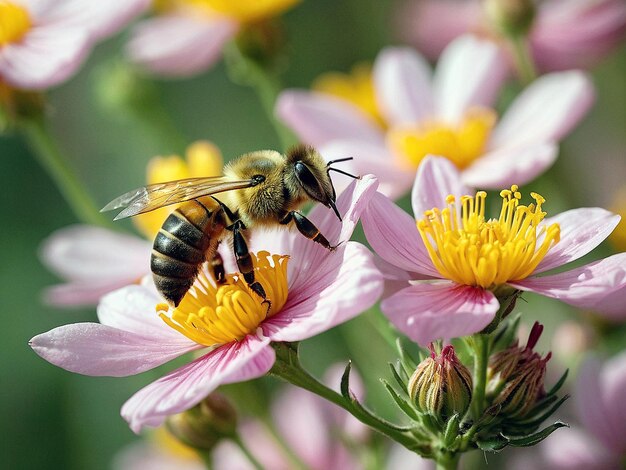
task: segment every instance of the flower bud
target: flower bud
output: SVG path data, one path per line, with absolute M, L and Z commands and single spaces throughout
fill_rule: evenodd
M 469 370 L 460 362 L 451 345 L 445 346 L 439 356 L 435 354 L 432 343 L 429 347 L 431 351 L 431 356 L 427 358 L 418 365 L 408 384 L 408 393 L 420 412 L 428 413 L 440 418 L 444 422 L 455 414 L 463 415 L 467 410 L 471 401 L 472 389 L 472 378 Z
M 526 35 L 532 26 L 536 14 L 534 0 L 484 0 L 483 4 L 486 15 L 489 21 L 497 31 L 506 36 L 517 36 Z
M 530 333 L 526 347 L 522 348 L 518 346 L 517 342 L 508 348 L 495 354 L 490 358 L 488 370 L 487 399 L 491 401 L 493 406 L 500 407 L 499 414 L 504 417 L 517 419 L 525 416 L 545 393 L 544 386 L 544 381 L 546 370 L 546 364 L 551 356 L 550 352 L 544 359 L 533 350 L 543 330 L 543 326 L 536 321 Z
M 19 120 L 36 118 L 44 115 L 45 105 L 44 95 L 39 92 L 35 91 L 22 90 L 14 88 L 0 79 L 0 133 L 13 128 Z
M 191 409 L 170 417 L 167 422 L 168 431 L 184 444 L 195 449 L 211 450 L 221 439 L 231 437 L 235 434 L 237 426 L 237 418 L 235 409 L 223 395 L 213 393 Z

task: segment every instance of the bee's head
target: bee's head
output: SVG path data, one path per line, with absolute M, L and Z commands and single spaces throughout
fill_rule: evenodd
M 323 204 L 327 207 L 332 208 L 337 217 L 341 220 L 341 216 L 335 204 L 336 200 L 336 193 L 330 175 L 331 170 L 339 172 L 357 179 L 357 177 L 331 167 L 333 163 L 344 161 L 353 159 L 350 157 L 332 161 L 326 163 L 318 152 L 313 148 L 309 146 L 298 146 L 291 150 L 287 156 L 289 164 L 293 165 L 293 169 L 297 182 L 304 192 L 312 199 Z

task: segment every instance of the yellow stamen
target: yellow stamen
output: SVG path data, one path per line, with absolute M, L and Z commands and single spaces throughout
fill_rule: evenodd
M 255 278 L 263 287 L 271 304 L 269 312 L 267 303 L 262 303 L 262 299 L 250 289 L 240 274 L 227 276 L 225 284 L 218 284 L 204 273 L 200 274 L 193 287 L 185 296 L 177 308 L 171 308 L 166 304 L 157 304 L 157 311 L 162 319 L 170 326 L 195 342 L 209 347 L 242 340 L 247 334 L 254 334 L 263 321 L 281 310 L 288 297 L 287 274 L 288 256 L 272 255 L 265 251 L 260 251 L 256 256 L 252 254 Z
M 31 27 L 32 23 L 29 13 L 24 7 L 7 1 L 0 1 L 0 47 L 4 46 L 11 43 L 15 43 L 20 41 Z
M 521 197 L 517 186 L 513 185 L 510 190 L 503 190 L 500 194 L 503 200 L 499 219 L 485 220 L 485 205 L 486 193 L 482 191 L 477 193 L 475 197 L 467 196 L 460 197 L 460 209 L 454 196 L 449 195 L 446 200 L 447 207 L 443 209 L 435 208 L 425 213 L 425 218 L 417 221 L 417 226 L 430 257 L 438 271 L 446 278 L 461 284 L 493 289 L 507 282 L 524 279 L 532 273 L 551 247 L 559 241 L 560 229 L 558 223 L 539 227 L 546 214 L 541 208 L 546 199 L 535 193 L 530 194 L 536 203 L 525 206 L 518 204 Z
M 163 157 L 154 157 L 147 165 L 147 184 L 153 184 L 193 177 L 204 177 L 217 176 L 222 173 L 223 160 L 219 148 L 207 141 L 199 141 L 192 143 L 186 150 L 186 161 L 175 155 Z M 148 239 L 152 239 L 156 234 L 169 214 L 178 206 L 172 205 L 151 212 L 134 217 L 132 220 L 135 225 Z
M 200 464 L 200 459 L 197 451 L 182 442 L 170 434 L 170 433 L 164 425 L 155 430 L 152 436 L 156 446 L 166 452 L 166 454 L 191 463 L 196 461 Z
M 359 64 L 352 68 L 351 73 L 347 74 L 335 72 L 326 73 L 317 78 L 312 87 L 315 90 L 338 97 L 355 105 L 372 117 L 384 128 L 385 122 L 380 113 L 376 100 L 371 67 L 369 64 Z
M 452 161 L 458 168 L 462 169 L 467 167 L 484 152 L 489 138 L 496 121 L 496 113 L 488 108 L 473 108 L 467 113 L 462 121 L 456 126 L 437 122 L 423 123 L 415 126 L 392 128 L 388 133 L 388 138 L 390 145 L 395 152 L 416 167 L 426 155 L 431 154 L 445 157 Z
M 178 0 L 178 4 L 186 4 L 194 6 L 209 12 L 215 13 L 229 17 L 241 23 L 251 23 L 259 21 L 279 15 L 300 1 L 301 0 Z

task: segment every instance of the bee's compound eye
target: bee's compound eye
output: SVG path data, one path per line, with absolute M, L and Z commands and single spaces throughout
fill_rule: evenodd
M 262 183 L 266 180 L 266 177 L 263 175 L 255 175 L 253 176 L 252 177 L 252 182 L 253 186 L 255 186 Z
M 297 177 L 306 193 L 312 198 L 318 201 L 325 203 L 327 199 L 317 179 L 308 167 L 302 161 L 297 161 L 295 164 L 295 172 Z

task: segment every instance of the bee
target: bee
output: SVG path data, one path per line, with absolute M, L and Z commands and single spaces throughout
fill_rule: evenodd
M 170 303 L 176 307 L 193 284 L 203 263 L 209 262 L 217 283 L 224 283 L 225 273 L 222 260 L 217 250 L 220 243 L 227 235 L 232 234 L 232 245 L 237 266 L 247 284 L 268 306 L 272 303 L 267 297 L 263 287 L 255 278 L 254 268 L 245 237 L 245 232 L 254 226 L 294 225 L 302 235 L 330 250 L 335 249 L 313 223 L 297 210 L 307 201 L 318 202 L 331 209 L 341 221 L 341 216 L 336 206 L 336 195 L 329 171 L 335 171 L 353 178 L 360 178 L 330 165 L 352 159 L 344 158 L 326 163 L 313 147 L 301 145 L 284 154 L 270 150 L 255 151 L 236 158 L 225 166 L 223 176 L 187 179 L 148 185 L 121 195 L 105 206 L 102 211 L 121 209 L 115 220 L 148 212 L 167 205 L 184 202 L 170 214 L 155 237 L 151 257 L 151 269 L 157 290 Z

